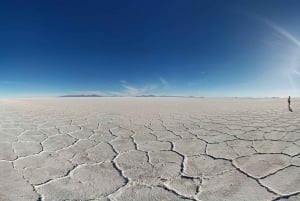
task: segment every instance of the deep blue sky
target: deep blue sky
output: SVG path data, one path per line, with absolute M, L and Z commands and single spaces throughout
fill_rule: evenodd
M 242 1 L 160 0 L 145 1 L 141 0 L 83 1 L 63 1 L 59 0 L 39 1 L 15 1 L 0 1 L 0 96 L 42 96 L 68 94 L 81 94 L 97 93 L 107 95 L 130 95 L 151 94 L 174 95 L 215 96 L 273 96 L 300 95 L 298 89 L 300 85 L 300 11 L 300 1 L 284 0 Z

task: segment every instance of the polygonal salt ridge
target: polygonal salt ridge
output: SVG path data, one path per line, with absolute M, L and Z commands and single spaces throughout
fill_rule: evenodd
M 85 116 L 78 117 L 74 116 L 70 116 L 70 118 L 67 124 L 69 125 L 82 126 L 84 124 L 88 123 L 88 121 Z M 61 125 L 59 126 L 63 126 L 65 125 Z
M 150 129 L 153 131 L 158 132 L 162 132 L 166 131 L 166 128 L 160 124 L 152 124 L 146 127 Z
M 37 155 L 29 156 L 25 157 L 15 160 L 14 165 L 17 170 L 28 180 L 32 184 L 42 184 L 51 180 L 55 178 L 61 177 L 67 174 L 70 170 L 74 168 L 74 165 L 73 165 L 68 161 L 61 158 L 58 153 L 52 152 L 43 152 Z
M 7 200 L 38 200 L 39 196 L 38 195 L 30 185 L 23 179 L 21 175 L 18 174 L 17 170 L 14 169 L 11 162 L 0 161 L 0 178 L 1 176 L 0 185 L 0 200 L 6 201 Z
M 64 134 L 74 132 L 80 130 L 80 127 L 79 126 L 71 125 L 63 125 L 65 126 L 55 127 L 60 130 L 58 131 L 62 134 Z
M 238 139 L 234 136 L 226 134 L 222 134 L 222 133 L 218 135 L 210 135 L 212 136 L 206 135 L 197 135 L 199 139 L 200 139 L 208 143 L 217 143 L 229 141 L 230 141 Z
M 120 126 L 117 124 L 118 123 L 110 119 L 105 121 L 100 121 L 101 129 L 103 130 L 107 130 L 111 128 L 114 128 Z
M 281 140 L 286 141 L 294 142 L 295 141 L 300 140 L 300 131 L 288 131 L 286 134 Z
M 240 129 L 231 129 L 226 126 L 226 128 L 220 129 L 213 129 L 221 133 L 223 133 L 235 136 L 237 135 L 241 135 L 247 132 L 247 131 Z
M 155 187 L 145 185 L 135 184 L 136 185 L 132 185 L 124 187 L 123 189 L 112 196 L 113 200 L 120 201 L 137 201 L 141 200 L 146 201 L 163 201 L 161 200 L 168 201 L 178 201 L 193 200 L 195 199 L 185 198 L 184 196 L 176 194 L 175 192 L 168 189 L 164 187 L 154 186 Z
M 151 120 L 149 124 L 146 126 L 148 127 L 155 131 L 164 131 L 166 130 L 162 122 L 163 121 L 158 119 L 154 119 L 152 120 Z
M 290 125 L 289 122 L 284 122 L 282 123 L 277 121 L 277 123 L 276 124 L 272 124 L 271 127 L 273 128 L 284 129 L 285 131 L 289 131 L 285 128 Z
M 45 201 L 60 200 L 97 200 L 101 200 L 105 197 L 110 195 L 114 193 L 123 187 L 126 183 L 126 179 L 122 177 L 119 173 L 115 168 L 111 162 L 106 162 L 98 164 L 87 164 L 81 165 L 72 171 L 69 176 L 53 180 L 44 185 L 38 186 L 37 191 L 42 194 Z
M 224 133 L 214 130 L 207 130 L 202 128 L 198 129 L 200 128 L 196 129 L 189 129 L 189 132 L 194 135 L 201 136 L 216 136 Z
M 110 143 L 118 153 L 121 153 L 126 152 L 130 150 L 135 150 L 135 144 L 132 139 L 133 138 L 127 137 L 118 137 L 114 139 L 115 140 L 110 141 Z
M 210 130 L 210 132 L 215 131 L 221 133 L 233 135 L 236 134 L 240 134 L 245 133 L 245 131 L 236 129 L 234 130 L 235 129 L 230 129 L 226 127 L 228 126 L 225 126 L 221 128 L 203 129 L 206 130 L 202 133 L 205 134 L 205 132 L 209 132 Z
M 47 136 L 43 131 L 39 130 L 29 130 L 25 131 L 17 137 L 21 141 L 29 141 L 40 142 L 44 141 L 47 137 Z
M 172 130 L 172 131 L 176 130 L 177 131 L 183 131 L 187 129 L 181 124 L 179 123 L 181 122 L 173 122 L 171 123 L 164 123 L 165 128 L 168 130 Z
M 164 130 L 165 131 L 155 131 L 151 132 L 153 134 L 158 137 L 156 138 L 161 141 L 172 141 L 181 139 L 180 137 L 176 135 L 172 132 Z
M 293 157 L 292 156 L 291 162 L 293 165 L 298 166 L 300 167 L 300 155 L 298 155 Z
M 61 134 L 59 131 L 60 130 L 54 127 L 50 128 L 41 128 L 37 130 L 40 131 L 44 134 L 48 136 L 58 135 Z
M 215 144 L 208 144 L 207 146 L 206 153 L 216 158 L 222 158 L 230 160 L 234 159 L 238 157 L 252 154 L 256 153 L 254 149 L 252 147 L 252 142 L 240 140 L 235 140 L 233 141 L 223 142 Z
M 287 135 L 287 132 L 286 131 L 282 132 L 284 131 L 273 131 L 269 132 L 265 132 L 264 135 L 264 139 L 271 140 L 282 140 L 285 135 Z
M 254 127 L 250 124 L 251 125 L 248 125 L 242 126 L 242 130 L 246 131 L 247 132 L 251 132 L 258 131 L 258 128 Z
M 72 163 L 77 164 L 91 164 L 98 163 L 106 161 L 111 161 L 117 154 L 109 144 L 105 143 L 100 143 L 96 145 L 86 149 L 85 151 L 78 153 L 71 159 Z
M 200 140 L 196 139 L 192 140 L 194 141 L 188 140 L 178 140 L 174 142 L 174 150 L 175 150 L 182 154 L 186 156 L 197 155 L 201 154 L 205 154 L 206 143 Z
M 122 127 L 122 125 L 125 126 L 130 126 L 132 122 L 131 121 L 131 115 L 126 115 L 122 114 L 124 115 L 114 114 L 116 115 L 113 115 L 111 119 L 113 123 L 114 122 L 118 122 L 120 126 L 121 125 Z
M 192 177 L 199 177 L 201 178 L 206 177 L 204 178 L 214 177 L 218 175 L 223 174 L 226 172 L 230 171 L 235 168 L 231 165 L 231 162 L 226 160 L 220 159 L 213 159 L 213 158 L 206 155 L 200 155 L 198 156 L 187 156 L 185 160 L 185 164 L 184 175 Z
M 224 126 L 223 124 L 213 123 L 207 123 L 203 124 L 202 122 L 201 127 L 202 129 L 209 130 L 221 130 L 227 127 L 224 123 Z
M 243 126 L 234 124 L 226 124 L 226 127 L 230 129 L 231 130 L 243 130 Z
M 0 128 L 0 135 L 8 135 L 17 136 L 21 134 L 21 133 L 25 131 L 23 128 Z
M 260 129 L 258 128 L 263 128 L 268 127 L 268 124 L 264 123 L 265 122 L 258 121 L 256 122 L 252 121 L 251 124 L 251 126 Z
M 270 133 L 271 132 L 277 132 L 275 131 L 280 132 L 286 132 L 286 129 L 281 127 L 277 127 L 267 126 L 269 127 L 260 128 L 258 129 L 264 132 Z
M 130 127 L 130 129 L 134 131 L 139 134 L 146 134 L 152 131 L 149 127 L 148 129 L 146 122 L 145 124 L 135 124 L 133 123 Z
M 57 154 L 58 152 L 60 156 L 66 159 L 71 159 L 75 157 L 75 155 L 85 151 L 89 148 L 90 148 L 96 145 L 97 143 L 97 142 L 85 139 L 81 140 L 79 140 L 73 145 L 63 149 L 57 151 Z
M 187 139 L 191 140 L 198 139 L 196 135 L 193 134 L 187 130 L 182 131 L 178 131 L 174 130 L 173 132 L 172 130 L 173 134 L 176 134 L 174 135 L 178 136 L 182 139 Z
M 48 137 L 45 141 L 42 142 L 42 147 L 43 145 L 44 150 L 49 151 L 56 151 L 61 149 L 72 145 L 76 143 L 77 141 L 77 139 L 75 139 L 69 135 L 63 134 L 59 135 L 57 135 Z
M 15 160 L 17 157 L 17 156 L 14 151 L 12 146 L 11 143 L 4 142 L 0 142 L 0 160 L 4 160 L 11 161 Z
M 170 142 L 164 141 L 148 140 L 146 140 L 140 143 L 137 143 L 138 149 L 144 151 L 167 151 L 172 149 L 172 144 Z
M 17 142 L 18 140 L 17 136 L 9 134 L 10 133 L 4 133 L 0 132 L 0 142 Z
M 154 166 L 155 170 L 160 177 L 164 179 L 167 179 L 181 175 L 183 171 L 184 167 L 184 156 L 175 151 L 157 151 L 155 152 L 149 152 L 149 162 Z
M 134 132 L 125 128 L 119 127 L 114 127 L 116 128 L 111 128 L 110 131 L 112 135 L 119 137 L 129 137 L 133 135 L 134 133 Z
M 196 195 L 200 193 L 201 185 L 202 181 L 200 177 L 192 177 L 184 176 L 181 176 L 165 181 L 164 184 L 167 188 L 172 190 L 176 192 L 176 193 L 184 196 L 185 197 L 191 198 L 195 198 Z
M 19 142 L 12 143 L 12 146 L 14 150 L 16 155 L 19 157 L 23 157 L 31 155 L 40 153 L 43 149 L 42 145 L 40 143 L 31 141 L 23 141 Z
M 125 119 L 129 120 L 129 124 L 132 126 L 137 125 L 143 125 L 147 124 L 147 125 L 151 123 L 151 121 L 155 119 L 153 116 L 155 116 L 150 114 L 150 115 L 137 110 L 136 109 L 137 113 L 133 115 L 132 113 L 128 115 L 126 115 L 127 117 Z M 124 118 L 124 115 L 123 116 Z
M 0 123 L 0 129 L 7 129 L 16 128 L 19 126 L 17 124 L 13 124 L 8 122 L 2 121 L 2 123 Z M 6 115 L 4 114 L 2 113 L 2 115 Z
M 228 121 L 226 125 L 226 127 L 228 127 L 230 129 L 239 129 L 237 130 L 245 128 L 244 130 L 247 130 L 245 131 L 256 129 L 253 127 L 249 127 L 251 123 L 251 119 L 245 120 L 241 120 L 235 121 L 228 119 Z
M 183 119 L 180 123 L 185 129 L 186 130 L 197 130 L 201 128 L 201 124 L 200 126 L 201 123 L 197 122 L 183 121 Z
M 29 121 L 25 121 L 23 122 L 21 121 L 18 126 L 14 127 L 11 128 L 19 128 L 25 130 L 30 130 L 37 129 L 38 122 L 33 122 L 35 121 L 27 120 Z
M 300 146 L 300 140 L 298 140 L 294 142 L 295 145 Z
M 68 134 L 77 139 L 87 139 L 92 135 L 94 134 L 94 131 L 89 129 L 83 128 L 81 130 L 73 131 L 75 132 L 71 132 Z
M 206 117 L 208 118 L 203 119 L 200 121 L 193 122 L 196 123 L 197 125 L 201 125 L 199 126 L 204 129 L 208 129 L 212 127 L 214 124 L 216 125 L 218 125 L 214 123 L 214 120 L 210 117 Z
M 281 195 L 289 195 L 293 194 L 298 193 L 300 192 L 300 167 L 294 166 L 290 166 L 288 167 L 283 169 L 277 172 L 276 173 L 262 179 L 259 181 L 265 186 L 267 186 L 275 191 Z
M 229 141 L 225 142 L 227 145 L 228 146 L 232 148 L 232 149 L 237 155 L 242 156 L 250 155 L 256 153 L 256 151 L 253 147 L 253 143 L 252 141 L 236 140 L 232 140 L 234 141 Z
M 254 141 L 253 143 L 253 147 L 260 153 L 279 153 L 286 154 L 290 156 L 295 156 L 299 154 L 300 152 L 300 147 L 291 142 L 279 141 L 275 141 L 265 140 L 263 141 Z
M 264 178 L 268 176 L 269 175 L 276 173 L 276 172 L 285 168 L 291 165 L 291 158 L 288 156 L 280 154 L 255 154 L 253 155 L 236 158 L 233 162 L 233 164 L 244 172 L 245 172 L 253 177 L 258 178 Z
M 294 131 L 299 131 L 299 125 L 293 125 L 289 124 L 289 125 L 285 127 L 286 130 L 291 132 Z
M 241 134 L 236 134 L 236 135 L 239 139 L 246 140 L 262 140 L 264 139 L 264 135 L 265 133 L 259 130 L 252 130 L 250 131 L 246 131 L 245 133 Z
M 159 182 L 158 181 L 158 179 L 157 179 L 159 175 L 154 171 L 153 166 L 154 165 L 150 164 L 149 159 L 146 153 L 137 150 L 133 150 L 128 152 L 119 154 L 116 158 L 115 161 L 118 167 L 129 180 L 129 181 L 133 181 L 135 182 L 151 184 Z
M 37 128 L 36 129 L 44 129 L 53 128 L 57 125 L 55 123 L 47 121 L 48 122 L 44 121 L 42 122 L 40 122 L 36 124 L 37 126 Z M 31 130 L 35 130 L 35 129 L 29 129 Z
M 286 196 L 281 196 L 276 199 L 272 200 L 275 201 L 299 201 L 300 199 L 300 192 L 295 194 Z
M 46 123 L 39 124 L 38 128 L 41 129 L 53 128 L 57 127 L 58 128 L 66 126 L 70 124 L 69 120 L 55 120 L 55 117 L 52 117 L 45 122 Z M 53 114 L 48 114 L 51 115 Z
M 93 135 L 90 136 L 89 139 L 90 140 L 97 142 L 107 142 L 111 141 L 117 137 L 118 136 L 112 135 L 112 133 L 108 131 L 110 130 L 101 130 L 97 131 L 94 131 Z
M 82 124 L 79 125 L 83 128 L 84 128 L 92 130 L 99 130 L 101 128 L 101 124 L 97 121 L 93 122 L 90 122 Z

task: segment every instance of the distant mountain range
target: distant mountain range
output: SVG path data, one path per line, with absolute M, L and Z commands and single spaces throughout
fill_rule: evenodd
M 104 96 L 94 94 L 88 95 L 78 95 L 74 94 L 76 95 L 68 95 L 58 96 L 61 97 L 106 97 Z
M 81 94 L 74 94 L 72 95 L 65 95 L 59 96 L 60 98 L 75 97 L 122 97 L 120 96 L 106 96 L 94 94 L 87 95 Z M 139 95 L 134 97 L 187 97 L 194 98 L 194 96 L 159 96 L 150 94 L 148 95 Z
M 125 96 L 121 96 L 113 95 L 109 96 L 93 94 L 73 94 L 69 95 L 63 95 L 58 97 L 60 98 L 77 97 L 96 97 L 94 98 L 101 97 L 123 97 Z M 147 94 L 143 95 L 138 95 L 133 97 L 170 97 L 187 98 L 204 98 L 206 97 L 196 96 L 180 96 L 172 95 L 174 96 L 168 95 L 160 95 Z M 222 98 L 227 98 L 244 99 L 261 99 L 265 98 L 270 99 L 268 98 L 274 99 L 278 99 L 281 97 L 219 97 Z

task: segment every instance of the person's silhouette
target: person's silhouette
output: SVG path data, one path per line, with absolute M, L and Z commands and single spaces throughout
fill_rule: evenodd
M 290 112 L 294 112 L 293 111 L 290 106 L 291 102 L 291 97 L 289 95 L 288 100 L 288 108 Z

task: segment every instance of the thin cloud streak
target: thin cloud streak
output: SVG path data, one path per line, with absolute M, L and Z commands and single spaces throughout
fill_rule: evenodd
M 282 36 L 290 41 L 295 45 L 299 47 L 300 47 L 300 40 L 299 40 L 292 34 L 288 31 L 282 27 L 276 24 L 270 20 L 267 19 L 262 17 L 257 16 L 253 16 L 257 19 L 262 22 L 275 31 Z
M 277 25 L 269 20 L 265 19 L 261 19 L 263 22 L 273 29 L 278 33 L 283 36 L 287 39 L 294 43 L 296 46 L 300 47 L 300 40 L 299 40 L 293 35 L 289 32 L 283 28 Z
M 122 89 L 119 91 L 90 91 L 92 90 L 84 91 L 73 91 L 72 93 L 83 95 L 90 95 L 109 96 L 113 96 L 130 97 L 146 95 L 163 95 L 161 94 L 167 90 L 165 89 L 169 87 L 169 82 L 163 78 L 160 78 L 160 82 L 156 84 L 150 84 L 139 87 L 132 85 L 131 85 L 125 80 L 120 80 L 120 82 Z
M 161 84 L 165 87 L 168 87 L 169 85 L 168 81 L 161 77 L 160 76 L 160 80 Z
M 284 28 L 269 20 L 258 16 L 254 17 L 272 29 L 281 36 L 288 40 L 289 41 L 299 49 L 300 47 L 300 40 L 295 37 L 297 36 L 295 36 L 285 29 Z M 292 51 L 294 56 L 291 56 L 290 61 L 287 78 L 289 82 L 291 88 L 293 92 L 298 92 L 297 84 L 295 82 L 293 75 L 300 76 L 300 73 L 298 69 L 299 67 L 299 50 L 296 49 Z

